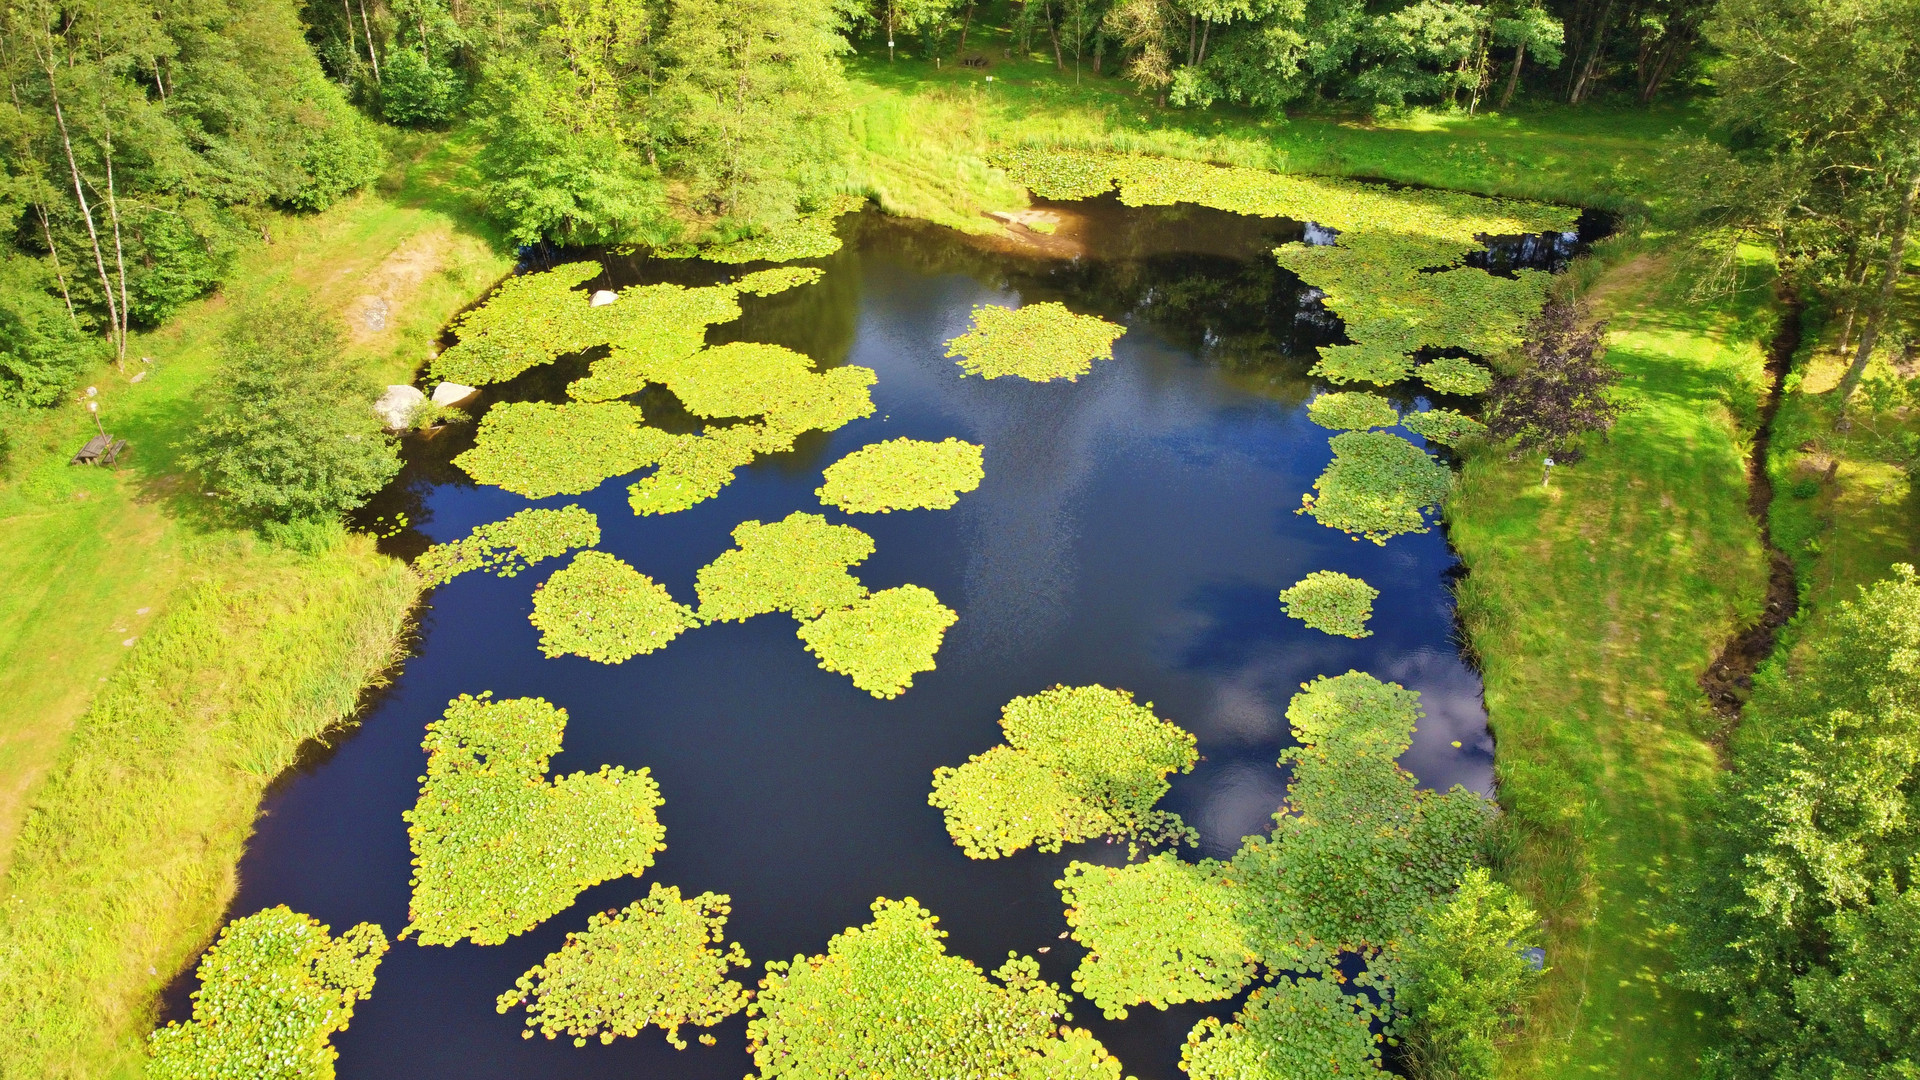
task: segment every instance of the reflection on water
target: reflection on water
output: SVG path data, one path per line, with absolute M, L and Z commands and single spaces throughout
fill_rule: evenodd
M 1125 849 L 1105 844 L 979 863 L 963 857 L 926 801 L 932 770 L 994 746 L 1000 705 L 1057 683 L 1122 686 L 1196 734 L 1203 759 L 1165 801 L 1202 833 L 1201 855 L 1230 856 L 1243 834 L 1262 829 L 1284 793 L 1285 705 L 1303 680 L 1358 667 L 1424 692 L 1428 713 L 1405 760 L 1426 783 L 1488 788 L 1492 761 L 1477 680 L 1455 650 L 1445 574 L 1455 564 L 1438 532 L 1361 544 L 1294 512 L 1331 452 L 1304 412 L 1314 345 L 1341 340 L 1338 322 L 1265 253 L 1306 227 L 1184 207 L 1129 211 L 1109 199 L 1063 206 L 1062 244 L 1030 252 L 984 248 L 940 230 L 863 214 L 843 222 L 847 248 L 825 261 L 825 281 L 766 299 L 743 298 L 744 318 L 715 328 L 711 340 L 766 340 L 804 351 L 822 365 L 861 364 L 878 371 L 875 415 L 751 465 L 720 497 L 669 517 L 634 518 L 618 478 L 575 500 L 600 515 L 607 549 L 691 601 L 695 571 L 729 546 L 734 525 L 818 506 L 819 469 L 865 443 L 902 436 L 983 443 L 986 480 L 953 510 L 833 517 L 870 532 L 878 551 L 855 572 L 874 590 L 914 581 L 960 612 L 933 671 L 896 701 L 878 701 L 815 665 L 784 615 L 704 628 L 618 667 L 539 656 L 528 617 L 533 587 L 557 562 L 510 580 L 470 574 L 433 593 L 419 651 L 358 732 L 275 790 L 241 872 L 238 912 L 284 902 L 338 928 L 368 919 L 396 932 L 406 921 L 410 856 L 401 813 L 415 801 L 423 727 L 459 692 L 546 696 L 572 713 L 556 772 L 613 764 L 651 768 L 663 790 L 668 849 L 651 872 L 589 890 L 572 909 L 500 947 L 397 945 L 339 1045 L 342 1078 L 644 1077 L 736 1079 L 750 1070 L 741 1017 L 718 1029 L 719 1046 L 675 1051 L 654 1031 L 604 1047 L 521 1039 L 519 1018 L 496 1015 L 492 999 L 597 911 L 644 896 L 649 881 L 732 894 L 730 932 L 758 962 L 820 951 L 834 932 L 863 921 L 875 896 L 913 896 L 941 917 L 952 950 L 992 969 L 1012 950 L 1037 951 L 1047 976 L 1066 985 L 1077 959 L 1053 884 L 1068 859 L 1119 860 Z M 1048 300 L 1126 324 L 1115 358 L 1074 384 L 964 378 L 944 350 L 978 304 Z M 415 528 L 388 541 L 396 551 L 454 538 L 529 503 L 468 481 L 448 463 L 472 438 L 459 427 L 410 445 L 408 470 L 367 517 L 407 513 Z M 1230 1013 L 1234 1003 L 1140 1011 L 1116 1024 L 1082 1001 L 1076 1013 L 1141 1080 L 1173 1080 L 1184 1034 L 1201 1015 Z M 1317 568 L 1359 575 L 1383 591 L 1369 639 L 1326 637 L 1282 616 L 1277 591 Z M 617 257 L 591 288 L 649 280 L 712 282 L 735 268 Z M 529 373 L 485 399 L 560 398 L 582 359 Z M 663 425 L 689 424 L 669 394 L 648 394 L 642 406 Z

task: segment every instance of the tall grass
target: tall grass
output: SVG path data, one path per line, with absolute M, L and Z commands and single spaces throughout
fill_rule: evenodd
M 234 889 L 234 867 L 250 834 L 261 789 L 292 762 L 297 747 L 351 717 L 361 691 L 395 661 L 418 585 L 403 565 L 375 553 L 370 539 L 341 534 L 329 548 L 309 556 L 240 542 L 183 592 L 94 699 L 40 791 L 18 840 L 0 907 L 0 1076 L 28 1078 L 97 1076 L 124 1069 L 139 1055 L 156 994 L 209 940 Z

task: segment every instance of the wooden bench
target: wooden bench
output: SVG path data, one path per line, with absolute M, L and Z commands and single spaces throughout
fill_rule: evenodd
M 118 455 L 127 445 L 126 441 L 117 439 L 107 434 L 100 434 L 90 439 L 70 460 L 70 464 L 114 464 Z

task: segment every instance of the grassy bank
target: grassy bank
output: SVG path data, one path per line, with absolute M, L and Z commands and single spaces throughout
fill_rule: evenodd
M 351 715 L 359 690 L 392 662 L 416 589 L 409 574 L 363 539 L 334 535 L 309 554 L 274 546 L 234 527 L 182 477 L 175 460 L 216 367 L 215 351 L 235 293 L 278 304 L 313 304 L 340 315 L 369 382 L 407 381 L 446 319 L 510 267 L 459 200 L 462 149 L 433 137 L 397 142 L 395 169 L 380 188 L 314 217 L 279 220 L 271 241 L 246 253 L 224 294 L 199 303 L 129 351 L 153 361 L 94 373 L 104 423 L 132 447 L 117 469 L 72 468 L 64 463 L 93 427 L 78 408 L 61 408 L 15 436 L 12 470 L 0 487 L 0 572 L 25 585 L 0 595 L 0 691 L 12 705 L 0 720 L 0 1002 L 0 1076 L 107 1076 L 135 1062 L 157 992 L 210 938 L 233 888 L 232 875 L 266 782 L 289 763 L 298 744 Z
M 1548 912 L 1551 975 L 1508 1059 L 1510 1075 L 1690 1077 L 1709 1034 L 1710 1004 L 1665 986 L 1670 930 L 1661 910 L 1707 813 L 1718 763 L 1714 742 L 1722 733 L 1697 680 L 1731 633 L 1756 619 L 1766 583 L 1757 527 L 1745 511 L 1745 459 L 1764 382 L 1764 348 L 1776 320 L 1763 266 L 1753 266 L 1752 289 L 1721 302 L 1695 303 L 1667 261 L 1620 244 L 1589 294 L 1611 323 L 1607 346 L 1629 407 L 1609 441 L 1594 444 L 1584 462 L 1556 469 L 1545 487 L 1538 456 L 1513 462 L 1497 451 L 1472 458 L 1446 511 L 1454 542 L 1472 572 L 1459 588 L 1461 617 L 1484 670 L 1501 798 L 1520 839 L 1508 874 Z

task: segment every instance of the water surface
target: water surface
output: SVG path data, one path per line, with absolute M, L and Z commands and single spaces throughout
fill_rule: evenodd
M 896 701 L 877 700 L 816 665 L 785 614 L 703 628 L 619 667 L 539 655 L 530 593 L 562 560 L 507 580 L 473 573 L 431 593 L 415 655 L 353 733 L 275 786 L 240 874 L 238 914 L 281 902 L 341 929 L 368 919 L 395 933 L 406 923 L 410 858 L 402 813 L 416 800 L 423 729 L 459 693 L 546 697 L 571 713 L 556 771 L 649 767 L 662 788 L 668 848 L 649 873 L 587 890 L 574 907 L 501 947 L 396 945 L 338 1047 L 341 1078 L 725 1078 L 749 1073 L 741 1016 L 716 1029 L 718 1046 L 674 1051 L 655 1030 L 604 1046 L 521 1038 L 523 1014 L 496 1015 L 493 998 L 599 911 L 645 896 L 650 881 L 732 894 L 730 932 L 759 964 L 822 951 L 833 933 L 865 921 L 874 898 L 913 896 L 939 916 L 951 950 L 991 970 L 1011 951 L 1037 952 L 1048 977 L 1066 986 L 1078 960 L 1053 883 L 1068 860 L 1120 861 L 1125 849 L 1101 843 L 986 862 L 965 859 L 926 800 L 932 771 L 996 745 L 1001 704 L 1059 683 L 1124 687 L 1197 736 L 1202 759 L 1163 802 L 1201 832 L 1200 854 L 1227 858 L 1281 803 L 1286 778 L 1274 761 L 1292 743 L 1283 709 L 1304 680 L 1359 668 L 1421 691 L 1427 713 L 1403 762 L 1428 785 L 1489 789 L 1493 756 L 1477 679 L 1457 652 L 1447 580 L 1455 562 L 1438 530 L 1373 546 L 1294 513 L 1329 458 L 1328 433 L 1305 419 L 1314 345 L 1343 340 L 1338 322 L 1265 253 L 1304 234 L 1303 225 L 1180 207 L 1128 211 L 1110 199 L 1058 207 L 1072 216 L 1044 251 L 987 249 L 944 231 L 867 214 L 848 218 L 823 282 L 765 299 L 742 297 L 745 316 L 710 338 L 785 343 L 826 365 L 861 364 L 877 371 L 876 414 L 749 467 L 718 498 L 672 516 L 635 518 L 620 479 L 574 500 L 599 514 L 606 548 L 692 603 L 696 570 L 728 547 L 735 524 L 808 510 L 868 531 L 878 550 L 854 572 L 874 591 L 909 582 L 929 587 L 960 614 L 931 671 Z M 978 304 L 1049 300 L 1126 324 L 1115 357 L 1074 384 L 964 378 L 944 350 Z M 898 436 L 982 443 L 986 480 L 953 510 L 847 516 L 817 503 L 821 468 L 863 444 Z M 531 504 L 496 488 L 474 486 L 446 462 L 472 435 L 454 432 L 409 447 L 409 469 L 367 514 L 407 513 L 414 527 L 389 542 L 401 551 L 456 537 Z M 1201 1015 L 1231 1013 L 1234 1002 L 1134 1013 L 1116 1024 L 1078 998 L 1073 1011 L 1140 1080 L 1173 1080 L 1184 1034 Z M 1320 568 L 1360 575 L 1382 591 L 1368 639 L 1330 638 L 1283 616 L 1275 594 Z M 592 288 L 660 280 L 718 282 L 737 268 L 616 258 Z M 583 362 L 563 362 L 490 392 L 489 400 L 560 396 Z M 686 424 L 669 394 L 649 393 L 643 403 L 663 424 Z M 1562 259 L 1561 243 L 1496 259 Z

